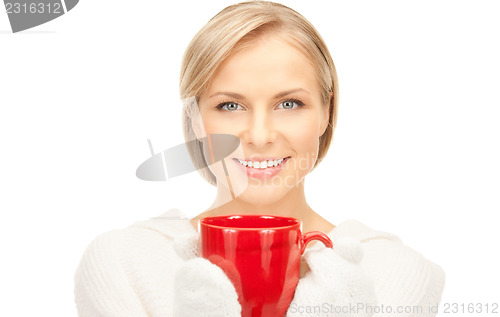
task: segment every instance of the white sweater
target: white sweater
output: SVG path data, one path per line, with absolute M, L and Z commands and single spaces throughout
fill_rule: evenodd
M 80 317 L 116 316 L 123 317 L 166 317 L 173 316 L 174 298 L 174 282 L 175 272 L 181 268 L 186 261 L 174 249 L 174 239 L 197 232 L 180 211 L 173 209 L 159 217 L 135 223 L 127 228 L 104 233 L 95 239 L 88 247 L 75 274 L 75 302 Z M 364 254 L 359 265 L 374 284 L 377 306 L 373 308 L 376 316 L 436 316 L 434 312 L 429 312 L 429 306 L 435 306 L 439 303 L 444 285 L 444 272 L 439 266 L 403 244 L 399 238 L 391 234 L 373 230 L 355 220 L 348 220 L 336 226 L 328 235 L 334 240 L 346 237 L 360 242 Z M 189 253 L 194 251 L 186 247 L 185 253 Z M 326 316 L 319 314 L 312 314 L 309 316 Z M 351 316 L 349 313 L 341 316 Z

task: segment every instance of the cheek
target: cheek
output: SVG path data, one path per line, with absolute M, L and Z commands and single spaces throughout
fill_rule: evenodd
M 290 142 L 292 147 L 295 152 L 296 158 L 296 168 L 300 170 L 309 171 L 312 169 L 315 164 L 318 155 L 319 141 L 317 133 L 307 133 L 304 129 L 303 132 L 296 134 Z
M 216 134 L 219 133 L 237 134 L 237 127 L 242 125 L 240 124 L 235 124 L 236 121 L 235 118 L 224 117 L 219 114 L 215 113 L 202 113 L 202 118 L 204 126 L 206 133 L 212 133 Z
M 279 136 L 277 142 L 280 143 L 284 142 L 286 146 L 292 149 L 299 156 L 303 156 L 316 157 L 319 145 L 320 129 L 321 124 L 319 116 L 315 111 L 285 115 L 278 115 L 273 118 L 273 122 L 274 132 L 277 132 Z M 215 113 L 206 112 L 202 114 L 203 123 L 206 133 L 225 133 L 239 135 L 245 130 L 247 122 L 244 116 L 233 116 L 226 118 Z M 284 144 L 276 144 L 280 147 Z
M 317 147 L 319 146 L 319 127 L 320 123 L 316 116 L 312 115 L 305 118 L 297 118 L 297 120 L 286 120 L 283 126 L 283 131 L 285 131 L 286 137 L 292 147 L 296 150 L 301 152 L 315 150 L 317 151 Z

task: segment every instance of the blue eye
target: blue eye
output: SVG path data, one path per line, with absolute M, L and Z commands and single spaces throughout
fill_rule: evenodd
M 224 110 L 231 111 L 239 110 L 243 109 L 241 106 L 236 103 L 232 102 L 226 102 L 218 105 L 217 108 Z
M 289 100 L 287 100 L 280 103 L 277 108 L 282 109 L 288 110 L 289 109 L 294 109 L 305 105 L 301 102 L 301 101 L 293 99 Z

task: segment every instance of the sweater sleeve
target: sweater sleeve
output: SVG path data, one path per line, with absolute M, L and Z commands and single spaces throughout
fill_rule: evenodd
M 376 235 L 362 241 L 364 256 L 360 264 L 372 279 L 374 283 L 377 300 L 377 309 L 375 316 L 387 316 L 395 314 L 402 317 L 427 316 L 435 316 L 429 306 L 435 306 L 439 303 L 444 286 L 445 276 L 444 272 L 440 266 L 427 259 L 419 253 L 401 242 L 397 237 L 389 235 L 376 236 Z
M 122 317 L 131 316 L 137 317 L 148 316 L 142 304 L 139 296 L 136 292 L 128 279 L 123 266 L 120 251 L 120 240 L 123 232 L 119 230 L 106 233 L 99 236 L 88 246 L 83 256 L 75 274 L 75 300 L 79 317 L 95 317 L 104 316 L 109 317 L 118 316 Z
M 431 317 L 437 314 L 429 307 L 434 307 L 440 302 L 445 282 L 445 275 L 442 268 L 402 242 L 400 238 L 390 233 L 374 230 L 355 220 L 350 219 L 345 221 L 335 228 L 331 234 L 333 242 L 339 237 L 348 237 L 361 242 L 363 256 L 359 265 L 370 278 L 374 285 L 375 294 L 377 303 L 375 307 L 363 307 L 367 310 L 371 309 L 376 317 L 385 316 L 412 317 Z
M 173 315 L 175 305 L 174 300 L 175 289 L 174 284 L 175 274 L 186 263 L 177 253 L 174 248 L 174 237 L 194 231 L 194 227 L 175 209 L 171 209 L 159 217 L 137 222 L 125 228 L 104 233 L 90 243 L 83 255 L 74 277 L 75 286 L 74 290 L 76 307 L 80 317 L 118 316 L 123 317 L 131 316 L 136 317 L 168 317 Z

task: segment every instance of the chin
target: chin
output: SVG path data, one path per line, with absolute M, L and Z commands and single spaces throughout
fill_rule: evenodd
M 234 196 L 229 194 L 229 186 L 223 170 L 219 169 L 215 166 L 211 166 L 211 170 L 216 176 L 218 185 L 218 189 L 227 193 L 226 196 L 229 200 L 231 196 L 249 205 L 254 205 L 256 209 L 260 206 L 272 206 L 286 198 L 287 195 L 293 195 L 292 191 L 296 190 L 301 181 L 309 172 L 308 166 L 298 169 L 290 167 L 295 167 L 292 160 L 289 167 L 283 169 L 281 173 L 272 177 L 266 178 L 254 178 L 241 173 L 241 168 L 236 169 L 232 166 L 228 164 L 228 170 L 231 182 L 231 186 Z

